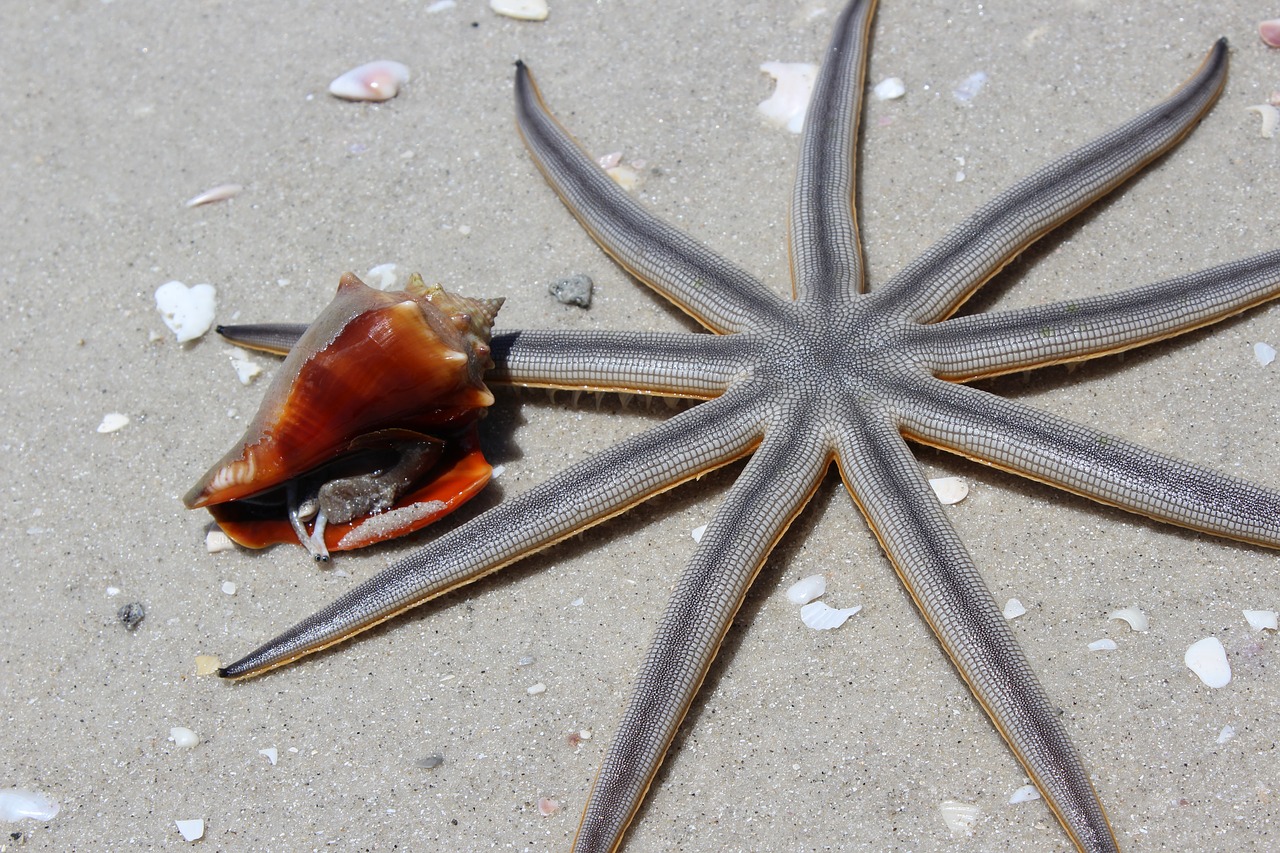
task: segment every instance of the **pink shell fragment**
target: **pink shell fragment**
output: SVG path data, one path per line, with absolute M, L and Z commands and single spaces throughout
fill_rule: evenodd
M 384 101 L 397 96 L 400 87 L 410 80 L 410 70 L 402 63 L 388 60 L 379 60 L 362 65 L 348 71 L 332 81 L 329 87 L 330 94 L 342 99 L 354 101 Z
M 1269 46 L 1274 47 L 1280 47 L 1280 18 L 1276 19 L 1265 20 L 1259 23 L 1258 27 L 1260 36 L 1263 42 Z

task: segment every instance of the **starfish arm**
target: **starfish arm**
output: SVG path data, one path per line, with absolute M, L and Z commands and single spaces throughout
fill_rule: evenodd
M 496 368 L 490 376 L 497 382 L 548 387 L 647 393 L 708 399 L 721 395 L 743 373 L 742 336 L 717 336 L 705 334 L 574 331 L 525 331 L 495 334 L 491 346 Z
M 1280 296 L 1280 249 L 1154 284 L 1107 295 L 1003 312 L 960 317 L 921 327 L 912 332 L 931 359 L 930 367 L 939 378 L 961 381 L 1117 352 L 1200 328 Z
M 279 323 L 259 324 L 221 325 L 216 326 L 217 333 L 228 341 L 242 347 L 278 355 L 287 355 L 308 328 L 308 324 Z
M 929 379 L 922 383 L 903 418 L 903 432 L 914 439 L 1129 511 L 1188 528 L 1269 547 L 1280 547 L 1280 492 L 1159 453 L 1096 429 L 972 388 Z
M 1218 40 L 1195 74 L 1167 99 L 1120 126 L 1039 169 L 979 209 L 890 280 L 879 294 L 885 309 L 919 322 L 933 322 L 949 316 L 976 290 L 1035 240 L 1089 206 L 1178 142 L 1194 126 L 1216 99 L 1226 79 L 1228 55 L 1226 39 Z
M 775 316 L 780 302 L 757 279 L 643 209 L 587 156 L 546 107 L 529 70 L 523 63 L 517 63 L 515 90 L 518 128 L 533 160 L 551 186 L 593 239 L 630 273 L 668 299 L 708 329 L 721 333 L 744 330 Z
M 794 440 L 803 433 L 784 428 L 787 435 L 765 440 L 717 510 L 687 567 L 679 578 L 640 671 L 615 738 L 608 749 L 591 791 L 573 847 L 578 853 L 614 850 L 640 805 L 751 584 L 774 545 L 811 496 L 826 468 L 830 457 L 821 443 Z
M 751 452 L 762 432 L 753 399 L 744 388 L 680 413 L 663 423 L 563 471 L 551 479 L 483 513 L 349 591 L 334 602 L 219 672 L 221 676 L 236 678 L 256 675 L 334 644 L 622 512 L 641 501 Z
M 999 608 L 900 435 L 887 423 L 869 417 L 865 423 L 849 423 L 837 436 L 837 459 L 847 488 L 862 511 L 922 614 L 968 685 L 1050 805 L 1077 847 L 1083 851 L 1117 851 L 1107 819 L 1082 763 L 1063 726 L 1058 711 L 1040 686 Z
M 856 144 L 867 58 L 868 35 L 876 0 L 860 0 L 847 5 L 837 20 L 831 41 L 826 50 L 806 115 L 793 193 L 788 233 L 793 290 L 797 299 L 831 300 L 866 289 L 854 207 L 856 187 Z

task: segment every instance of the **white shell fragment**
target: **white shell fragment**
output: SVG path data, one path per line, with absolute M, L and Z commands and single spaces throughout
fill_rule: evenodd
M 1089 651 L 1114 651 L 1118 649 L 1117 643 L 1110 639 L 1104 638 L 1092 642 L 1088 644 Z
M 529 695 L 538 695 L 544 693 L 547 688 L 545 683 L 539 682 L 527 688 L 525 692 Z
M 229 183 L 217 186 L 198 194 L 187 200 L 183 206 L 191 208 L 226 200 L 234 197 L 244 190 L 242 185 Z
M 398 266 L 394 263 L 383 263 L 370 268 L 365 279 L 366 283 L 379 290 L 385 291 L 397 287 L 399 282 Z
M 547 19 L 549 15 L 549 8 L 547 0 L 490 0 L 490 8 L 497 14 L 519 20 L 536 21 L 542 21 Z
M 126 414 L 115 412 L 105 414 L 96 431 L 101 434 L 112 433 L 121 429 L 130 423 L 130 418 Z
M 346 72 L 333 80 L 328 87 L 329 93 L 341 99 L 352 101 L 385 101 L 397 96 L 400 87 L 409 82 L 410 72 L 407 66 L 401 63 L 389 60 L 378 60 L 361 65 Z
M 223 581 L 220 588 L 223 593 L 230 596 L 236 595 L 238 588 L 237 584 L 232 581 Z
M 247 386 L 258 376 L 263 372 L 262 367 L 250 359 L 244 351 L 236 349 L 230 355 L 231 363 L 236 373 L 238 381 L 243 385 Z
M 957 477 L 931 478 L 929 483 L 938 499 L 944 505 L 952 505 L 960 502 L 969 494 L 969 488 L 966 482 Z
M 208 553 L 213 554 L 234 550 L 235 546 L 232 540 L 220 529 L 215 528 L 208 531 L 206 535 L 205 544 Z
M 786 592 L 787 599 L 796 605 L 805 605 L 822 596 L 825 591 L 825 578 L 821 575 L 814 575 L 805 578 L 791 585 Z
M 775 90 L 769 98 L 759 104 L 757 109 L 771 122 L 797 135 L 802 131 L 805 116 L 816 78 L 817 66 L 811 63 L 788 63 L 770 61 L 762 64 L 759 69 L 775 78 Z
M 954 98 L 958 103 L 967 104 L 978 95 L 987 82 L 988 76 L 984 71 L 977 71 L 970 75 L 953 89 L 952 93 Z
M 1031 784 L 1027 784 L 1015 790 L 1008 800 L 1008 804 L 1018 804 L 1038 800 L 1041 796 L 1037 788 Z
M 185 841 L 189 842 L 193 842 L 201 839 L 204 835 L 204 819 L 188 819 L 186 820 L 175 820 L 175 825 Z
M 892 100 L 902 97 L 906 91 L 904 83 L 901 78 L 893 77 L 889 77 L 877 84 L 873 89 L 874 96 L 879 100 Z
M 1235 737 L 1236 732 L 1233 726 L 1229 725 L 1225 725 L 1220 732 L 1216 739 L 1216 744 L 1221 745 L 1226 743 Z
M 166 325 L 175 335 L 180 344 L 203 336 L 213 324 L 216 308 L 216 291 L 211 284 L 198 284 L 190 287 L 179 281 L 170 281 L 160 286 L 155 292 L 156 305 Z
M 1112 611 L 1107 615 L 1107 620 L 1122 620 L 1128 623 L 1131 630 L 1137 632 L 1146 632 L 1149 628 L 1149 619 L 1143 610 L 1135 606 L 1131 606 Z
M 700 543 L 703 536 L 707 528 L 707 525 L 702 525 L 691 530 L 691 536 L 696 543 Z
M 1260 365 L 1264 367 L 1268 366 L 1275 360 L 1277 353 L 1276 348 L 1265 342 L 1256 342 L 1253 347 L 1255 358 Z
M 189 728 L 183 727 L 171 727 L 169 731 L 169 740 L 173 742 L 176 747 L 182 749 L 191 749 L 200 744 L 199 735 Z
M 1004 617 L 1008 620 L 1014 619 L 1026 614 L 1027 610 L 1018 598 L 1010 598 L 1005 604 L 1002 612 Z
M 950 800 L 940 803 L 939 808 L 944 821 L 953 834 L 970 834 L 980 814 L 980 808 L 976 805 Z
M 1192 644 L 1185 653 L 1184 662 L 1200 679 L 1207 686 L 1214 689 L 1226 686 L 1231 681 L 1231 674 L 1224 647 L 1216 637 L 1207 637 Z
M 1278 628 L 1278 616 L 1277 611 L 1267 610 L 1243 610 L 1242 612 L 1250 627 L 1257 631 L 1266 630 L 1276 631 Z
M 1258 114 L 1261 118 L 1260 133 L 1261 137 L 1269 139 L 1274 137 L 1276 129 L 1280 124 L 1280 109 L 1270 104 L 1262 104 L 1247 106 L 1247 110 Z
M 278 751 L 276 747 L 270 747 L 258 750 L 258 755 L 265 757 L 272 766 L 276 766 L 278 759 Z
M 840 627 L 852 616 L 859 612 L 863 608 L 859 606 L 843 609 L 835 609 L 824 603 L 816 601 L 802 606 L 800 613 L 802 621 L 806 626 L 814 630 L 830 630 Z
M 60 805 L 45 793 L 17 788 L 0 789 L 0 822 L 14 822 L 24 819 L 31 819 L 39 821 L 49 821 L 60 812 Z

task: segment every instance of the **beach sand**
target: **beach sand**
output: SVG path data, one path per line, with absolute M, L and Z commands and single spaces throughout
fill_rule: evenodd
M 5 363 L 0 425 L 4 618 L 0 620 L 0 786 L 44 791 L 62 806 L 53 820 L 3 825 L 0 849 L 83 851 L 182 847 L 175 819 L 204 819 L 204 850 L 565 849 L 668 591 L 738 467 L 715 473 L 344 645 L 244 684 L 194 676 L 196 654 L 232 660 L 432 538 L 432 531 L 316 567 L 297 548 L 206 553 L 207 514 L 185 510 L 178 498 L 239 436 L 268 379 L 242 387 L 215 335 L 178 346 L 154 306 L 153 291 L 169 279 L 216 285 L 218 321 L 309 320 L 330 300 L 340 274 L 390 263 L 470 295 L 506 297 L 499 328 L 693 330 L 692 322 L 622 273 L 578 228 L 528 160 L 512 124 L 512 62 L 528 61 L 553 109 L 590 151 L 642 162 L 639 200 L 786 293 L 785 224 L 797 139 L 755 114 L 771 87 L 761 61 L 817 61 L 835 4 L 709 0 L 696 4 L 555 1 L 544 24 L 501 19 L 475 0 L 433 13 L 425 0 L 369 4 L 84 1 L 7 5 L 0 39 L 5 187 L 0 197 Z M 1264 140 L 1248 107 L 1280 87 L 1280 52 L 1261 45 L 1254 27 L 1276 9 L 1263 2 L 884 2 L 876 20 L 869 82 L 901 76 L 907 96 L 865 109 L 859 211 L 872 287 L 1011 181 L 1157 101 L 1190 74 L 1218 35 L 1232 39 L 1232 73 L 1222 100 L 1181 147 L 1108 200 L 1032 249 L 972 303 L 978 311 L 1119 290 L 1275 248 L 1280 139 Z M 1027 778 L 932 638 L 837 479 L 831 475 L 765 567 L 628 837 L 628 850 L 1062 851 L 1067 838 L 1043 803 L 1006 804 Z M 948 512 L 999 600 L 1017 596 L 1029 609 L 1014 628 L 1092 772 L 1124 850 L 1269 850 L 1280 831 L 1280 681 L 1274 636 L 1251 631 L 1240 610 L 1280 608 L 1277 553 L 1167 527 L 941 454 L 921 452 L 929 476 L 963 476 L 974 491 Z M 987 387 L 1229 473 L 1279 487 L 1280 364 L 1258 365 L 1253 343 L 1280 345 L 1280 305 L 1182 338 L 1083 366 L 1001 378 Z M 668 416 L 665 408 L 501 389 L 483 438 L 503 476 L 445 528 Z M 380 57 L 409 64 L 414 79 L 384 105 L 343 103 L 325 93 L 332 77 Z M 825 573 L 830 604 L 865 608 L 839 631 L 810 632 L 782 593 L 796 578 Z M 1225 643 L 1235 674 L 1227 688 L 1208 690 L 1182 664 L 1185 647 L 1210 634 Z M 596 301 L 587 311 L 554 302 L 547 284 L 578 272 L 595 279 Z M 952 835 L 938 813 L 948 799 L 982 808 L 971 836 Z M 231 201 L 187 209 L 183 200 L 228 181 L 245 186 Z M 1134 603 L 1151 615 L 1151 631 L 1138 635 L 1106 613 Z M 951 89 L 978 70 L 989 82 L 966 106 Z M 202 742 L 188 751 L 167 741 L 171 726 L 191 727 Z M 130 601 L 145 606 L 146 620 L 129 632 L 116 612 Z M 95 431 L 110 411 L 132 419 L 114 434 Z M 1085 645 L 1106 636 L 1118 650 L 1092 654 Z M 558 814 L 539 816 L 540 796 L 561 802 Z

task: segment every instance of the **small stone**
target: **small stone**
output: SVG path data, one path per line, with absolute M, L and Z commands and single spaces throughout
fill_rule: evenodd
M 131 631 L 137 628 L 140 623 L 144 620 L 146 614 L 143 604 L 139 602 L 131 602 L 121 607 L 117 612 L 117 617 L 127 630 Z
M 577 274 L 558 280 L 550 285 L 548 289 L 550 294 L 558 301 L 563 304 L 586 308 L 590 306 L 593 293 L 593 283 L 590 277 L 584 274 Z
M 890 77 L 882 81 L 874 87 L 873 92 L 874 96 L 879 100 L 890 100 L 902 97 L 906 91 L 904 83 L 900 78 L 894 77 Z
M 543 683 L 539 682 L 527 688 L 526 693 L 529 695 L 538 695 L 544 693 L 548 687 Z

